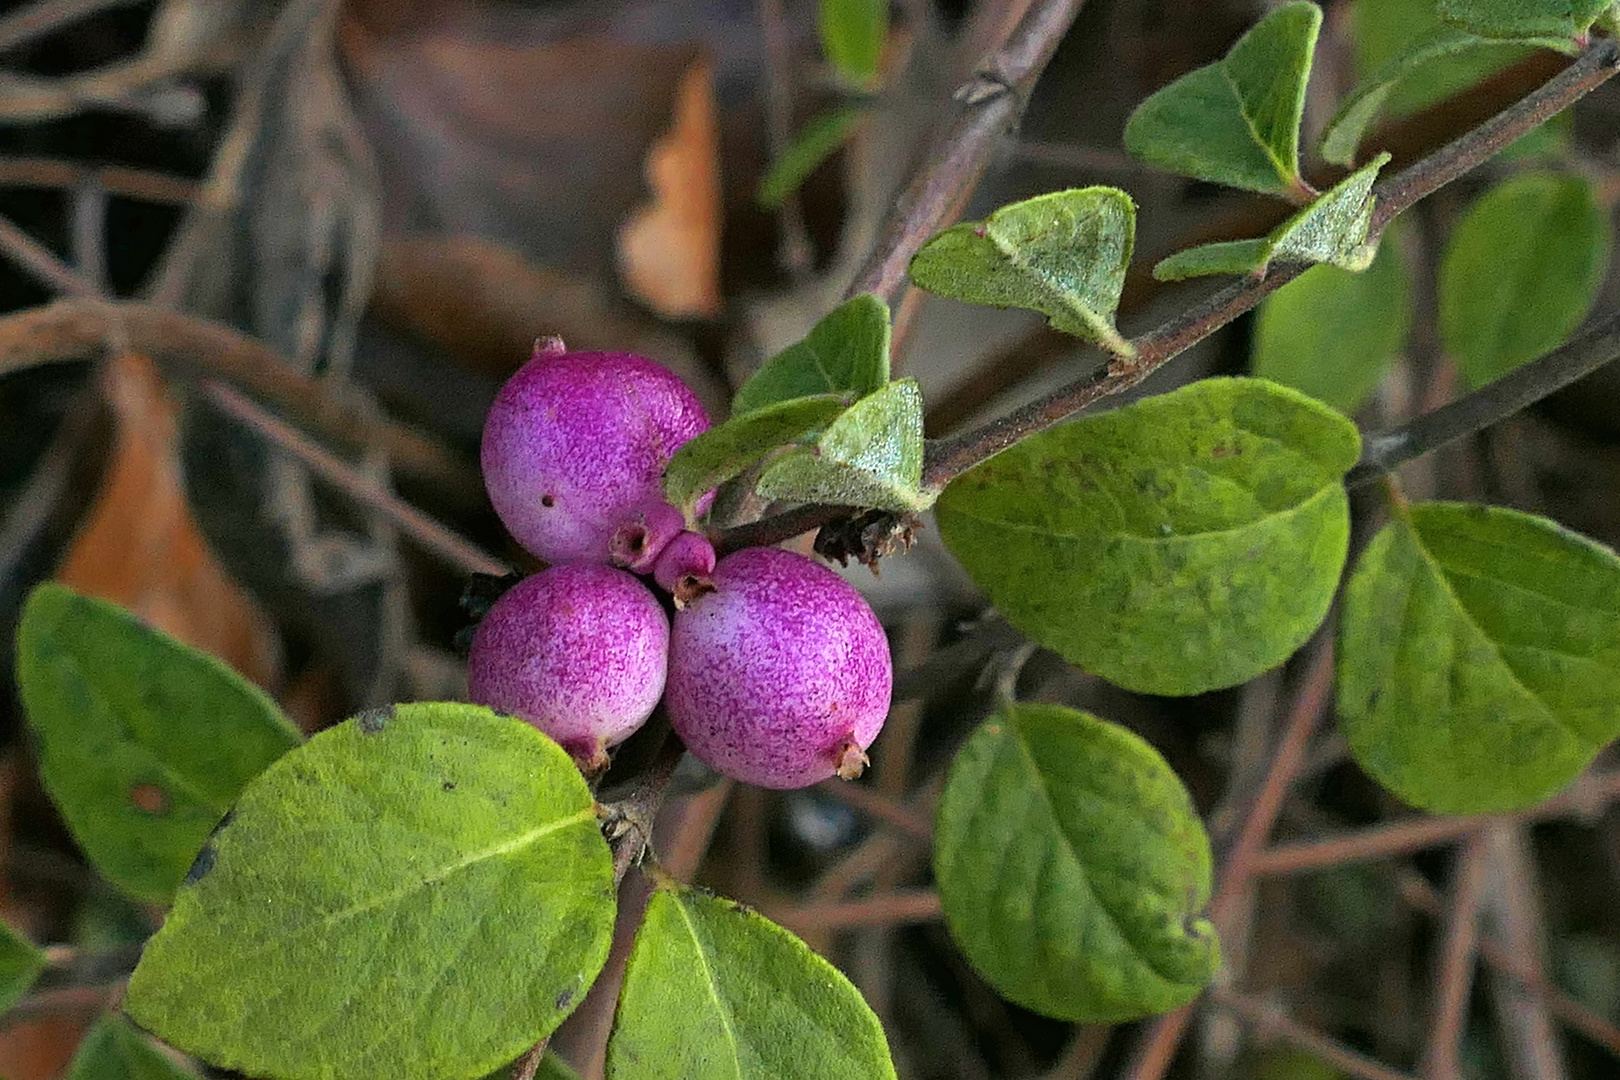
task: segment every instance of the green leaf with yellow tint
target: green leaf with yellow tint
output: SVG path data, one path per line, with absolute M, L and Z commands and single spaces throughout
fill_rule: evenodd
M 606 1076 L 611 1080 L 798 1080 L 894 1079 L 895 1073 L 881 1025 L 859 993 L 844 976 L 792 934 L 738 903 L 665 881 L 654 892 L 632 949 L 607 1050 Z
M 1021 631 L 1088 671 L 1137 692 L 1183 696 L 1238 684 L 1284 661 L 1315 631 L 1327 613 L 1347 554 L 1350 521 L 1342 477 L 1359 457 L 1358 430 L 1341 414 L 1295 391 L 1258 379 L 1212 379 L 1029 437 L 950 483 L 935 510 L 944 541 L 997 608 Z
M 152 938 L 130 982 L 124 1010 L 141 1026 L 211 1064 L 274 1080 L 394 1080 L 399 1077 L 475 1077 L 509 1062 L 556 1027 L 582 999 L 605 961 L 616 909 L 611 860 L 590 791 L 567 753 L 528 724 L 469 704 L 411 704 L 370 712 L 321 733 L 285 756 L 244 790 L 235 809 L 199 855 L 162 929 Z
M 977 730 L 955 760 L 939 803 L 935 836 L 935 875 L 949 928 L 971 963 L 1003 996 L 1045 1016 L 1085 1023 L 1119 1023 L 1178 1007 L 1198 995 L 1220 966 L 1220 951 L 1214 928 L 1201 914 L 1211 889 L 1211 853 L 1202 825 L 1184 786 L 1161 756 L 1137 735 L 1088 714 L 1059 706 L 1009 703 Z
M 1535 805 L 1572 781 L 1620 731 L 1620 560 L 1612 551 L 1544 519 L 1512 510 L 1459 504 L 1416 504 L 1386 525 L 1361 556 L 1346 589 L 1339 636 L 1338 716 L 1353 754 L 1371 776 L 1413 806 L 1444 814 L 1508 811 Z

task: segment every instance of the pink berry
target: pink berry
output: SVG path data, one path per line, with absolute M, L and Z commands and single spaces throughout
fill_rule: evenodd
M 674 616 L 666 702 L 673 727 L 696 757 L 726 775 L 764 788 L 800 788 L 836 775 L 855 777 L 867 761 L 864 752 L 884 724 L 892 691 L 892 664 L 884 631 L 863 597 L 834 572 L 804 556 L 775 548 L 753 548 L 720 559 L 711 576 L 713 589 L 698 596 Z
M 640 727 L 652 713 L 664 688 L 669 640 L 668 618 L 652 592 L 630 573 L 603 565 L 558 565 L 522 580 L 496 601 L 477 628 L 469 655 L 468 675 L 470 700 L 526 720 L 566 748 L 589 771 L 606 764 L 605 749 L 619 743 Z
M 691 531 L 684 531 L 667 545 L 656 561 L 653 570 L 654 581 L 661 587 L 672 594 L 679 605 L 684 605 L 712 587 L 710 577 L 716 565 L 716 556 L 713 546 L 705 536 Z
M 492 503 L 514 538 L 534 555 L 550 563 L 610 562 L 610 539 L 619 528 L 664 501 L 660 477 L 675 449 L 710 426 L 702 404 L 677 376 L 652 361 L 632 354 L 608 352 L 562 352 L 555 343 L 537 346 L 534 357 L 503 385 L 485 421 L 481 457 L 485 481 Z
M 668 545 L 683 533 L 685 522 L 682 512 L 665 502 L 647 508 L 619 526 L 609 539 L 610 558 L 614 565 L 620 566 L 639 574 L 651 573 L 657 561 Z

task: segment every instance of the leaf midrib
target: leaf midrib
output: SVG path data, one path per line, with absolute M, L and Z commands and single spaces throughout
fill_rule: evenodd
M 1045 293 L 1055 298 L 1062 309 L 1088 327 L 1094 333 L 1102 335 L 1114 331 L 1113 323 L 1088 304 L 1079 299 L 1080 290 L 1068 290 L 1048 274 L 1038 268 L 1021 255 L 1022 248 L 1008 243 L 992 228 L 986 228 L 985 236 L 1013 268 L 1033 279 Z
M 1091 883 L 1089 873 L 1062 824 L 1045 777 L 1039 767 L 1016 719 L 1009 714 L 1006 727 L 1035 780 L 1035 787 L 1060 839 L 1063 850 L 1073 863 L 1080 883 L 1092 900 L 1095 906 L 1130 952 L 1155 976 L 1173 986 L 1192 985 L 1166 972 L 1144 954 L 1130 935 L 1126 933 L 1119 919 L 1102 900 Z
M 1544 720 L 1552 726 L 1564 732 L 1581 747 L 1590 746 L 1571 725 L 1565 723 L 1521 678 L 1518 672 L 1507 659 L 1500 644 L 1477 622 L 1455 592 L 1442 564 L 1432 555 L 1416 527 L 1409 521 L 1403 521 L 1399 524 L 1410 533 L 1421 558 L 1434 577 L 1459 618 L 1486 642 L 1496 659 L 1528 702 L 1542 714 Z M 1456 731 L 1454 725 L 1448 725 L 1454 740 Z
M 373 896 L 287 929 L 284 936 L 278 936 L 253 949 L 220 957 L 228 964 L 235 965 L 274 949 L 286 947 L 286 936 L 305 934 L 312 930 L 325 930 L 358 915 L 394 904 L 430 886 L 443 882 L 455 874 L 479 863 L 504 856 L 531 846 L 547 836 L 582 823 L 596 821 L 595 807 L 591 806 L 566 817 L 552 821 L 495 845 L 481 849 L 425 875 L 415 877 L 405 885 L 385 893 Z
M 719 995 L 717 983 L 707 950 L 680 896 L 670 893 L 670 898 L 683 922 L 696 950 L 704 982 L 726 1036 L 731 1054 L 733 1075 L 742 1080 L 740 1045 L 728 1010 Z
M 1297 161 L 1292 167 L 1283 162 L 1261 135 L 1255 122 L 1249 111 L 1240 89 L 1227 70 L 1227 61 L 1223 59 L 1217 65 L 1217 69 L 1237 104 L 1238 112 L 1256 145 L 1260 147 L 1266 156 L 1272 163 L 1280 179 L 1291 186 L 1297 178 Z
M 1318 500 L 1333 493 L 1340 485 L 1332 482 L 1292 507 L 1225 529 L 1178 533 L 1167 536 L 1146 536 L 1122 531 L 1075 533 L 1041 525 L 1035 525 L 972 513 L 955 506 L 944 508 L 944 512 L 958 515 L 983 525 L 992 526 L 1043 537 L 1076 542 L 1123 540 L 1155 546 L 1169 545 L 1177 542 L 1214 540 L 1234 536 L 1268 523 L 1299 514 L 1313 507 Z
M 135 751 L 148 762 L 176 789 L 217 814 L 222 814 L 229 809 L 229 800 L 221 801 L 195 787 L 190 778 L 177 770 L 141 739 L 135 731 L 123 718 L 122 711 L 112 705 L 95 680 L 86 676 L 77 655 L 69 649 L 60 649 L 57 655 L 62 658 L 99 709 L 107 715 L 123 737 L 122 741 L 126 747 Z

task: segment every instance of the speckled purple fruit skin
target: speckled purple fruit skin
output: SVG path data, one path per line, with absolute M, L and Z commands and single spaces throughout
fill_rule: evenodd
M 893 675 L 886 635 L 870 607 L 856 590 L 829 569 L 804 556 L 775 548 L 752 548 L 720 559 L 711 576 L 716 590 L 698 597 L 674 616 L 666 702 L 673 727 L 695 757 L 724 774 L 761 787 L 783 789 L 803 787 L 834 776 L 840 747 L 851 739 L 864 751 L 882 728 L 890 703 Z
M 596 749 L 616 745 L 640 727 L 655 708 L 665 684 L 669 639 L 668 617 L 650 590 L 630 573 L 606 566 L 576 564 L 553 567 L 527 578 L 506 592 L 491 608 L 477 628 L 469 655 L 468 675 L 470 700 L 527 720 L 582 760 L 593 758 Z
M 503 385 L 485 421 L 481 452 L 482 470 L 492 504 L 515 539 L 534 555 L 549 563 L 609 562 L 608 540 L 618 526 L 646 507 L 664 502 L 659 476 L 678 447 L 710 426 L 700 401 L 676 375 L 651 360 L 631 354 L 607 352 L 538 353 Z

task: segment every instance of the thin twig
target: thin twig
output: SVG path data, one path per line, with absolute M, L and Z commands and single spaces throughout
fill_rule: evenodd
M 188 205 L 196 195 L 199 185 L 191 180 L 169 174 L 121 166 L 92 166 L 60 159 L 32 157 L 0 157 L 0 187 L 14 186 L 71 189 L 88 180 L 93 180 L 112 195 L 162 204 Z
M 915 838 L 929 840 L 932 835 L 932 828 L 927 818 L 897 801 L 862 783 L 833 779 L 818 785 L 818 790 L 857 810 L 880 820 Z
M 1362 458 L 1346 477 L 1346 485 L 1356 486 L 1377 480 L 1403 463 L 1422 456 L 1457 439 L 1482 430 L 1594 372 L 1620 356 L 1620 311 L 1614 312 L 1571 341 L 1478 390 L 1397 427 L 1365 437 Z
M 1255 865 L 1273 828 L 1295 776 L 1305 761 L 1310 740 L 1326 711 L 1332 682 L 1334 650 L 1331 637 L 1322 637 L 1316 645 L 1298 695 L 1290 711 L 1279 744 L 1266 777 L 1226 859 L 1210 907 L 1210 918 L 1223 933 L 1254 872 Z M 1196 1002 L 1159 1017 L 1149 1025 L 1133 1057 L 1130 1080 L 1158 1080 L 1169 1068 L 1196 1007 Z
M 1255 876 L 1279 876 L 1402 855 L 1463 839 L 1495 824 L 1510 821 L 1533 822 L 1572 817 L 1590 819 L 1620 797 L 1620 771 L 1583 776 L 1572 789 L 1529 810 L 1513 814 L 1460 817 L 1420 817 L 1372 827 L 1329 838 L 1278 844 L 1256 855 L 1252 863 Z
M 1458 857 L 1451 904 L 1447 914 L 1441 960 L 1436 976 L 1434 997 L 1436 1005 L 1421 1071 L 1426 1080 L 1461 1080 L 1460 1052 L 1477 950 L 1479 909 L 1489 864 L 1483 835 L 1474 838 Z
M 97 295 L 110 296 L 113 292 L 109 277 L 106 256 L 108 191 L 90 174 L 73 188 L 71 194 L 72 213 L 70 221 L 75 270 L 91 287 Z
M 807 905 L 775 912 L 772 918 L 790 928 L 824 930 L 854 927 L 890 926 L 902 923 L 931 922 L 941 917 L 942 909 L 938 893 L 931 889 L 898 890 L 854 901 Z
M 11 261 L 38 281 L 54 291 L 77 297 L 93 297 L 98 294 L 95 286 L 9 219 L 0 215 L 0 248 Z
M 133 5 L 139 0 L 38 0 L 34 4 L 0 18 L 0 51 L 8 50 L 59 30 L 65 26 L 110 8 Z
M 1620 1060 L 1620 1028 L 1564 992 L 1541 975 L 1518 966 L 1504 946 L 1491 936 L 1484 936 L 1479 943 L 1481 956 L 1495 971 L 1517 981 L 1563 1024 Z M 1444 917 L 1445 906 L 1439 891 L 1418 873 L 1408 868 L 1401 873 L 1398 883 L 1399 892 L 1412 906 L 1433 917 Z
M 1493 826 L 1484 833 L 1491 869 L 1481 904 L 1485 933 L 1478 946 L 1482 956 L 1493 935 L 1516 969 L 1540 979 L 1544 967 L 1543 920 L 1528 826 L 1516 823 Z M 1567 1080 L 1568 1074 L 1553 1014 L 1544 1001 L 1515 977 L 1494 972 L 1487 982 L 1509 1074 L 1515 1080 Z
M 314 473 L 361 504 L 383 514 L 426 551 L 438 556 L 462 572 L 502 575 L 511 571 L 511 566 L 463 538 L 395 495 L 376 479 L 360 471 L 234 389 L 214 379 L 202 383 L 203 393 L 222 411 L 264 439 L 297 458 Z
M 549 1040 L 549 1036 L 540 1040 L 520 1057 L 512 1069 L 511 1080 L 533 1080 L 545 1056 Z
M 604 805 L 605 829 L 613 855 L 614 882 L 621 884 L 630 867 L 639 860 L 651 841 L 654 823 L 665 798 L 670 781 L 685 750 L 676 738 L 667 734 L 653 764 L 636 779 L 634 787 L 622 798 Z M 667 721 L 655 713 L 652 723 L 661 724 L 667 729 Z
M 98 986 L 65 987 L 37 992 L 18 1001 L 0 1017 L 0 1029 L 33 1019 L 73 1016 L 90 1017 L 103 1010 L 111 999 L 122 991 L 125 982 L 119 982 Z
M 1325 1063 L 1358 1080 L 1413 1080 L 1409 1075 L 1396 1071 L 1351 1050 L 1290 1018 L 1286 1013 L 1252 997 L 1230 989 L 1211 990 L 1211 998 L 1247 1021 L 1261 1038 L 1269 1037 L 1310 1054 Z
M 74 298 L 0 317 L 0 377 L 29 366 L 85 361 L 115 345 L 150 357 L 172 376 L 193 382 L 210 377 L 223 379 L 286 411 L 348 449 L 378 446 L 386 453 L 390 466 L 433 483 L 448 492 L 478 490 L 478 478 L 436 441 L 333 396 L 319 381 L 302 375 L 271 348 L 228 327 L 176 311 L 136 303 Z
M 880 229 L 878 245 L 854 278 L 848 294 L 875 293 L 893 305 L 898 299 L 911 258 L 928 238 L 947 223 L 981 179 L 1003 137 L 1021 118 L 1035 84 L 1086 0 L 1037 0 L 1029 6 L 1001 46 L 984 57 L 974 75 L 953 95 L 958 103 L 956 116 L 929 148 L 925 164 L 901 196 Z

